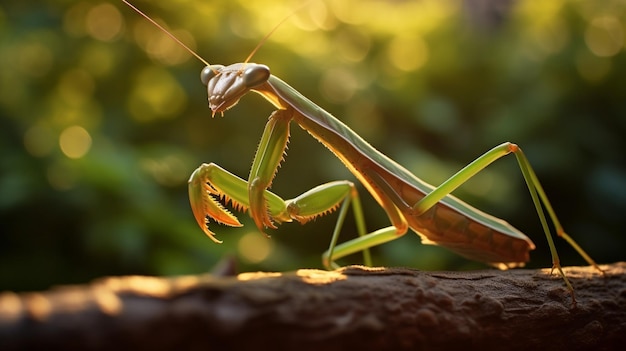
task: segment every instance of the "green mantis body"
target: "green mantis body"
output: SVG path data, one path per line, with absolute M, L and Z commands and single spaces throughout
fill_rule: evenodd
M 224 198 L 240 209 L 247 209 L 261 232 L 266 227 L 275 228 L 275 222 L 306 221 L 342 206 L 329 250 L 322 256 L 325 267 L 335 267 L 335 260 L 345 256 L 397 238 L 411 229 L 421 236 L 424 243 L 441 245 L 469 259 L 480 261 L 502 268 L 520 266 L 529 260 L 529 251 L 535 247 L 529 238 L 504 221 L 479 211 L 451 195 L 452 191 L 492 162 L 509 153 L 515 154 L 530 191 L 549 243 L 553 257 L 553 267 L 559 271 L 572 292 L 570 283 L 562 272 L 543 209 L 547 211 L 559 235 L 567 240 L 590 264 L 597 265 L 563 230 L 546 195 L 528 161 L 518 146 L 507 142 L 493 148 L 436 188 L 424 182 L 370 145 L 344 124 L 272 74 L 266 66 L 252 63 L 240 63 L 225 67 L 220 65 L 208 66 L 202 71 L 201 80 L 207 85 L 210 109 L 215 113 L 222 113 L 236 104 L 242 96 L 251 91 L 259 93 L 278 109 L 270 117 L 260 141 L 248 180 L 238 178 L 214 164 L 204 164 L 193 173 L 189 181 L 191 205 L 197 222 L 207 235 L 217 242 L 214 235 L 207 227 L 207 217 L 223 224 L 237 226 L 242 225 L 232 214 L 222 207 L 218 199 Z M 368 190 L 386 212 L 392 225 L 369 234 L 365 233 L 364 222 L 356 190 L 351 182 L 332 182 L 313 189 L 294 199 L 285 201 L 268 190 L 284 154 L 289 136 L 289 127 L 292 120 L 332 151 Z M 352 201 L 360 237 L 347 242 L 335 245 L 349 202 Z
M 328 268 L 337 267 L 335 260 L 363 250 L 366 264 L 371 265 L 368 248 L 399 238 L 410 228 L 419 235 L 424 243 L 440 245 L 467 258 L 502 268 L 521 266 L 529 260 L 529 251 L 536 247 L 529 238 L 506 222 L 480 211 L 451 195 L 451 192 L 494 161 L 510 153 L 515 155 L 528 187 L 551 250 L 553 265 L 563 278 L 574 300 L 573 288 L 561 268 L 544 211 L 548 213 L 557 235 L 564 238 L 591 264 L 598 267 L 595 263 L 564 231 L 547 197 L 526 157 L 518 146 L 507 142 L 493 148 L 462 169 L 438 187 L 432 187 L 374 148 L 343 123 L 272 74 L 267 66 L 245 62 L 227 66 L 209 65 L 201 72 L 201 81 L 207 86 L 209 106 L 213 114 L 222 113 L 234 106 L 249 91 L 257 92 L 276 107 L 265 127 L 247 180 L 237 177 L 215 164 L 204 164 L 194 171 L 189 180 L 189 195 L 194 216 L 199 226 L 214 242 L 220 242 L 208 227 L 209 219 L 230 226 L 241 226 L 240 221 L 221 204 L 227 201 L 237 210 L 248 210 L 261 233 L 279 223 L 295 221 L 303 223 L 338 209 L 339 213 L 329 249 L 323 254 L 323 263 Z M 335 181 L 318 186 L 293 199 L 285 200 L 268 190 L 285 153 L 291 120 L 295 122 L 337 156 L 364 186 L 385 211 L 392 225 L 367 234 L 358 194 L 354 184 L 348 181 Z M 354 213 L 359 237 L 337 245 L 337 239 L 350 204 Z

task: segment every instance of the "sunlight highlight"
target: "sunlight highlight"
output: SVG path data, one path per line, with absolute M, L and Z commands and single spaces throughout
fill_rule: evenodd
M 300 269 L 296 271 L 296 275 L 302 278 L 303 281 L 309 284 L 319 285 L 323 285 L 332 283 L 338 281 L 347 279 L 347 276 L 339 272 L 335 271 L 324 271 L 313 269 Z
M 134 293 L 148 296 L 161 297 L 167 297 L 171 292 L 173 288 L 172 284 L 169 281 L 162 278 L 146 276 L 128 276 L 124 277 L 116 277 L 108 278 L 102 282 L 107 288 L 117 292 L 124 291 L 134 292 Z
M 242 273 L 238 275 L 237 276 L 237 280 L 242 281 L 246 281 L 259 279 L 268 278 L 274 278 L 281 277 L 283 273 L 275 272 L 248 272 L 246 273 Z
M 40 293 L 31 293 L 24 296 L 25 307 L 29 314 L 32 318 L 38 321 L 42 321 L 48 318 L 52 311 L 52 305 L 48 298 L 46 298 L 44 294 Z
M 102 287 L 98 287 L 93 289 L 93 297 L 96 303 L 102 312 L 108 315 L 116 315 L 121 313 L 123 309 L 123 303 L 121 299 L 115 294 L 110 290 Z
M 13 323 L 21 317 L 22 313 L 23 305 L 19 295 L 13 292 L 3 292 L 0 296 L 0 324 L 7 323 Z

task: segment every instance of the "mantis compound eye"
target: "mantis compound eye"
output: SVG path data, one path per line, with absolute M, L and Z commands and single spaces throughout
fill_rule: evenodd
M 270 71 L 268 67 L 264 65 L 255 64 L 245 69 L 243 76 L 243 80 L 245 85 L 249 88 L 255 87 L 266 82 L 270 75 Z
M 211 66 L 206 66 L 201 72 L 200 76 L 202 83 L 206 86 L 210 80 L 219 74 L 220 72 L 224 67 L 223 65 L 209 65 Z

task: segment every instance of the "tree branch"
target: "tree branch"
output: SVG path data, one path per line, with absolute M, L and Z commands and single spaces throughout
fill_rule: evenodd
M 400 268 L 370 268 L 353 266 L 330 272 L 315 270 L 300 270 L 288 273 L 247 273 L 234 277 L 215 277 L 210 275 L 163 278 L 133 276 L 105 278 L 88 285 L 59 287 L 43 293 L 0 293 L 0 350 L 27 349 L 31 350 L 68 349 L 104 350 L 135 349 L 159 350 L 210 349 L 336 350 L 427 349 L 459 347 L 486 350 L 496 349 L 519 350 L 533 348 L 557 350 L 574 350 L 583 349 L 608 350 L 626 343 L 626 262 L 601 267 L 607 271 L 604 277 L 589 267 L 569 267 L 564 269 L 576 289 L 577 307 L 572 306 L 570 296 L 561 278 L 547 270 L 478 271 L 470 272 L 424 272 Z

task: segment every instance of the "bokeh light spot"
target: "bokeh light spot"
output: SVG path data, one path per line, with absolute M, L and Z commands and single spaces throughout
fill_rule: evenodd
M 170 37 L 162 33 L 163 34 L 156 35 L 148 42 L 147 51 L 149 55 L 167 65 L 176 65 L 187 61 L 192 55 Z M 191 49 L 195 51 L 196 44 L 192 35 L 187 30 L 179 30 L 175 31 L 172 31 L 172 34 Z
M 354 95 L 359 86 L 358 80 L 351 71 L 341 68 L 332 68 L 327 70 L 322 77 L 320 84 L 320 89 L 325 99 L 337 103 L 344 103 L 351 99 Z
M 133 32 L 135 39 L 139 45 L 151 58 L 157 60 L 163 64 L 168 65 L 176 65 L 187 61 L 192 55 L 170 37 L 152 24 L 146 21 L 140 21 L 134 28 Z M 168 30 L 170 33 L 192 50 L 196 52 L 196 42 L 193 36 L 186 30 Z
M 361 31 L 355 30 L 341 30 L 335 37 L 335 49 L 342 58 L 349 62 L 359 62 L 364 60 L 371 48 L 371 40 L 369 35 Z
M 251 263 L 259 263 L 266 259 L 269 256 L 273 249 L 272 242 L 259 233 L 257 232 L 249 232 L 240 239 L 238 243 L 238 250 L 242 258 Z
M 72 126 L 67 128 L 60 134 L 59 141 L 59 145 L 63 153 L 69 158 L 76 159 L 83 157 L 90 149 L 92 141 L 90 134 L 82 127 L 78 126 Z
M 622 49 L 624 41 L 624 35 L 622 27 L 619 21 L 614 16 L 601 16 L 603 17 L 594 18 L 585 31 L 585 42 L 590 51 L 595 55 L 601 57 L 610 57 L 616 55 Z
M 421 37 L 417 36 L 405 37 L 407 36 L 398 36 L 389 43 L 387 52 L 390 63 L 400 70 L 408 72 L 410 71 L 414 71 L 420 68 L 427 62 L 429 54 L 428 46 Z
M 86 28 L 88 33 L 95 39 L 108 42 L 116 39 L 121 33 L 123 25 L 121 14 L 112 4 L 104 3 L 93 7 L 87 14 L 86 21 Z
M 179 115 L 187 104 L 187 97 L 183 89 L 174 77 L 168 72 L 160 68 L 154 67 L 149 67 L 139 73 L 136 85 L 131 93 L 130 100 L 130 110 L 133 116 L 136 120 L 146 122 L 158 119 L 175 117 Z

